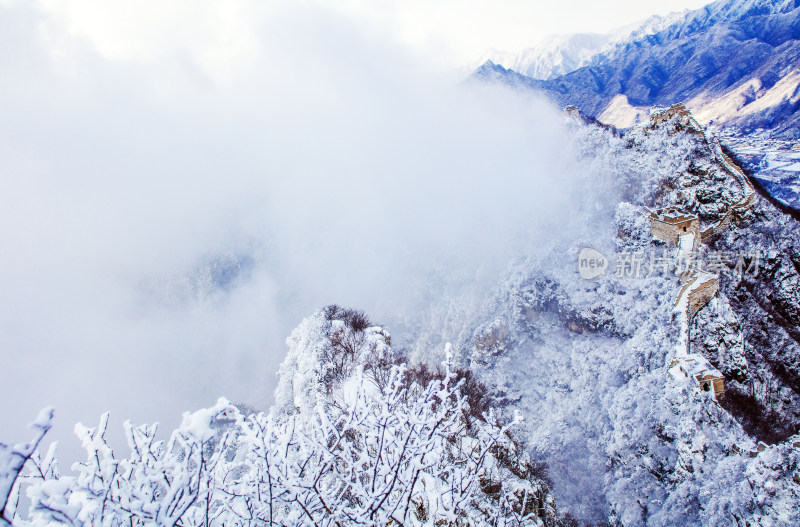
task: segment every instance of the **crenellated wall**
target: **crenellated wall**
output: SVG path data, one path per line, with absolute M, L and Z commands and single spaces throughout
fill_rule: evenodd
M 744 196 L 739 202 L 732 204 L 719 221 L 701 231 L 698 217 L 673 209 L 650 211 L 650 225 L 653 238 L 678 246 L 679 256 L 695 253 L 701 244 L 743 217 L 755 204 L 755 192 L 742 170 L 725 155 L 717 138 L 709 138 L 684 105 L 678 104 L 665 109 L 654 109 L 650 115 L 651 125 L 656 126 L 676 116 L 684 118 L 686 125 L 703 135 L 705 142 L 719 164 L 741 186 Z M 681 336 L 669 369 L 673 379 L 683 375 L 693 377 L 701 390 L 713 392 L 717 399 L 724 397 L 724 376 L 709 363 L 702 371 L 693 371 L 690 366 L 706 360 L 699 356 L 690 354 L 688 349 L 691 320 L 719 291 L 719 277 L 693 268 L 680 276 L 682 284 L 673 309 L 679 318 L 681 326 Z M 695 234 L 692 247 L 681 247 L 680 238 L 691 233 Z
M 688 318 L 690 322 L 696 313 L 701 309 L 716 295 L 719 290 L 719 279 L 715 277 L 702 283 L 695 288 L 690 290 L 688 294 Z

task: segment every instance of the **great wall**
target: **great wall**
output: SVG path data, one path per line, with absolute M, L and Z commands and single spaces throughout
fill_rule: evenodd
M 720 220 L 702 230 L 697 216 L 683 212 L 674 207 L 653 211 L 648 210 L 652 237 L 676 246 L 678 262 L 695 262 L 701 245 L 743 217 L 754 205 L 756 198 L 755 191 L 744 173 L 723 151 L 719 140 L 715 137 L 709 138 L 706 132 L 681 103 L 670 107 L 653 109 L 650 116 L 650 126 L 656 126 L 674 119 L 679 120 L 687 131 L 700 134 L 716 161 L 741 187 L 743 197 L 729 207 Z M 719 276 L 702 270 L 692 265 L 686 265 L 686 270 L 678 274 L 682 284 L 673 307 L 673 315 L 679 327 L 679 338 L 668 368 L 668 374 L 671 379 L 691 378 L 695 380 L 699 389 L 712 392 L 716 400 L 724 397 L 724 376 L 701 355 L 690 353 L 690 333 L 692 319 L 719 291 Z

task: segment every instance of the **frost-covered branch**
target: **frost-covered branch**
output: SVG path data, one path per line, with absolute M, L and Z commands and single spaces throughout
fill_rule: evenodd
M 13 518 L 16 507 L 16 499 L 14 499 L 9 510 L 9 497 L 13 497 L 18 476 L 28 460 L 34 455 L 38 446 L 51 427 L 54 413 L 53 408 L 45 408 L 39 414 L 36 420 L 31 425 L 35 432 L 35 436 L 30 442 L 14 445 L 0 443 L 0 513 L 0 525 L 9 524 Z

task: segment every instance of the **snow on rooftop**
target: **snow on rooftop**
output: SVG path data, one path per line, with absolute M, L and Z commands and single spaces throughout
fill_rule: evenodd
M 672 379 L 676 380 L 680 379 L 684 379 L 687 377 L 685 373 L 677 362 L 668 369 L 668 373 Z
M 710 363 L 705 357 L 697 354 L 690 354 L 677 358 L 677 364 L 670 369 L 672 372 L 672 368 L 679 367 L 687 375 L 695 378 L 716 377 L 721 378 L 722 374 L 714 367 Z
M 685 213 L 673 207 L 662 209 L 658 209 L 654 211 L 651 211 L 651 216 L 656 219 L 669 222 L 693 220 L 697 219 L 697 216 Z

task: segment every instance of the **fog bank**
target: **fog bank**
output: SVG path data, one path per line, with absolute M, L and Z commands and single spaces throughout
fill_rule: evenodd
M 513 256 L 552 236 L 574 214 L 581 175 L 557 109 L 504 89 L 473 85 L 431 70 L 424 59 L 398 50 L 390 37 L 313 3 L 243 14 L 228 32 L 185 36 L 178 26 L 174 40 L 159 41 L 159 52 L 121 56 L 73 32 L 66 18 L 15 3 L 0 6 L 0 59 L 7 81 L 0 85 L 0 337 L 0 415 L 5 441 L 24 438 L 24 426 L 44 404 L 57 406 L 55 438 L 67 438 L 76 420 L 94 424 L 102 411 L 111 410 L 117 427 L 122 420 L 176 422 L 182 411 L 210 405 L 219 395 L 267 408 L 289 331 L 304 317 L 325 303 L 362 307 L 376 320 L 404 330 L 418 313 L 451 294 L 465 295 L 477 301 Z

